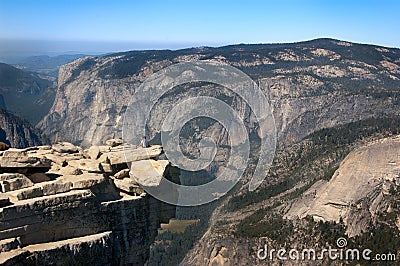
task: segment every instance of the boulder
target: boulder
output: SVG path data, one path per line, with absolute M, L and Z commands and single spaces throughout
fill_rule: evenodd
M 18 149 L 13 148 L 9 149 L 3 152 L 3 156 L 6 157 L 26 157 L 27 155 L 27 151 L 24 149 Z
M 10 180 L 20 177 L 24 176 L 24 175 L 17 173 L 4 173 L 0 174 L 0 181 Z
M 71 184 L 71 189 L 87 189 L 99 184 L 100 184 L 106 181 L 106 179 L 103 174 L 90 173 L 86 173 L 78 176 L 66 176 L 62 177 L 63 182 L 66 182 Z
M 57 152 L 62 153 L 74 153 L 78 152 L 78 147 L 72 144 L 73 143 L 65 142 L 62 142 L 52 145 L 52 149 Z
M 17 157 L 11 156 L 6 156 L 4 155 L 0 157 L 0 167 L 5 168 L 50 168 L 51 166 L 51 161 L 47 159 L 43 158 L 24 156 Z
M 30 199 L 43 196 L 43 191 L 42 187 L 37 186 L 33 186 L 33 187 L 26 188 L 8 193 L 9 197 L 10 195 L 10 200 L 14 203 L 23 200 Z
M 114 179 L 114 183 L 116 187 L 126 193 L 131 194 L 140 195 L 143 191 L 143 189 L 133 180 L 129 178 L 124 178 L 122 179 Z
M 161 218 L 166 219 L 161 203 L 143 193 L 143 189 L 129 177 L 124 150 L 125 146 L 129 148 L 128 158 L 140 159 L 158 156 L 162 151 L 161 147 L 155 147 L 134 151 L 134 146 L 126 145 L 93 147 L 86 151 L 67 143 L 60 143 L 53 146 L 12 149 L 0 152 L 0 174 L 0 193 L 0 265 L 46 265 L 55 261 L 61 261 L 65 264 L 76 265 L 105 265 L 112 264 L 116 261 L 128 265 L 143 265 L 150 245 L 154 240 Z M 98 232 L 107 232 L 107 244 L 102 237 L 98 237 Z M 100 161 L 103 152 L 110 155 L 110 159 L 106 156 L 104 161 Z M 110 165 L 110 160 L 118 165 Z M 103 259 L 108 251 L 108 258 Z M 114 179 L 113 174 L 120 179 Z
M 139 161 L 132 162 L 130 172 L 130 177 L 138 183 L 143 186 L 158 186 L 162 179 L 165 170 L 170 161 L 166 160 L 157 160 L 159 161 L 151 160 L 143 160 Z
M 70 191 L 72 187 L 72 183 L 62 179 L 61 179 L 53 181 L 47 182 L 46 182 L 39 184 L 38 184 L 40 188 L 41 187 L 44 196 L 51 195 L 53 195 Z
M 0 191 L 3 192 L 13 191 L 16 190 L 32 186 L 33 185 L 32 181 L 28 179 L 25 175 L 16 173 L 14 174 L 1 174 L 0 177 Z
M 68 162 L 68 165 L 72 166 L 74 168 L 79 169 L 85 171 L 96 173 L 100 173 L 104 171 L 103 170 L 100 163 L 98 161 L 94 161 L 89 159 L 82 159 L 78 160 L 73 160 Z
M 128 177 L 129 177 L 129 171 L 131 170 L 127 169 L 124 169 L 120 171 L 115 174 L 114 173 L 114 178 L 117 179 L 122 179 Z
M 66 166 L 61 168 L 53 172 L 56 174 L 65 175 L 79 175 L 83 174 L 82 170 L 80 169 L 78 169 L 69 165 Z
M 99 146 L 91 146 L 87 151 L 87 153 L 90 159 L 94 160 L 98 159 L 98 158 L 100 155 L 100 151 Z
M 148 148 L 140 148 L 136 149 L 128 148 L 124 150 L 105 153 L 100 156 L 99 161 L 102 162 L 109 162 L 111 165 L 115 165 L 130 162 L 144 160 L 157 157 L 158 156 L 162 153 L 162 146 L 158 145 L 155 145 Z
M 3 142 L 0 142 L 0 151 L 3 151 L 9 149 L 9 145 Z
M 106 145 L 112 147 L 118 146 L 123 144 L 123 140 L 119 138 L 117 139 L 110 139 L 106 141 Z
M 57 164 L 61 166 L 65 166 L 67 163 L 66 158 L 58 155 L 52 154 L 44 154 L 45 158 L 46 158 Z

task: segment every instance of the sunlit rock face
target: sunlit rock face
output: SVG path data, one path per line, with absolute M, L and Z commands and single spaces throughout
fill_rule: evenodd
M 347 226 L 347 234 L 350 236 L 358 235 L 367 231 L 369 226 L 374 223 L 374 218 L 380 212 L 390 210 L 392 203 L 384 196 L 389 194 L 391 188 L 400 185 L 400 175 L 399 177 L 400 163 L 398 153 L 400 146 L 400 137 L 385 139 L 375 142 L 351 152 L 341 164 L 329 182 L 323 181 L 319 182 L 312 187 L 305 193 L 306 197 L 300 199 L 294 204 L 286 215 L 287 218 L 293 219 L 298 217 L 303 218 L 310 214 L 315 220 L 339 222 L 341 219 Z
M 399 97 L 397 88 L 400 84 L 400 74 L 398 62 L 399 50 L 356 44 L 342 45 L 339 41 L 328 39 L 319 39 L 314 41 L 292 44 L 268 45 L 238 45 L 216 48 L 197 48 L 173 51 L 137 51 L 122 53 L 101 57 L 87 57 L 79 59 L 60 67 L 57 95 L 50 112 L 38 125 L 51 140 L 65 140 L 88 147 L 102 143 L 108 138 L 122 137 L 122 125 L 126 108 L 144 80 L 161 69 L 176 63 L 194 60 L 210 60 L 228 64 L 239 68 L 256 82 L 269 100 L 274 115 L 280 145 L 286 145 L 297 141 L 314 131 L 326 127 L 330 127 L 374 116 L 395 115 L 399 113 Z M 215 97 L 224 101 L 235 109 L 249 128 L 253 128 L 255 120 L 249 108 L 243 100 L 227 88 L 206 84 L 188 84 L 173 90 L 160 99 L 152 111 L 148 126 L 152 138 L 169 112 L 180 101 L 201 95 Z M 211 131 L 209 135 L 220 136 L 219 143 L 228 143 L 221 128 L 217 126 L 207 129 L 202 128 L 200 122 L 196 122 L 191 128 L 199 130 L 198 135 L 206 135 L 205 130 Z M 231 73 L 220 73 L 227 76 Z
M 68 142 L 57 143 L 52 146 L 36 146 L 23 149 L 13 148 L 0 152 L 0 264 L 13 265 L 48 265 L 59 261 L 63 264 L 80 265 L 143 265 L 148 259 L 150 246 L 156 235 L 161 222 L 167 222 L 174 216 L 175 208 L 161 202 L 146 194 L 135 179 L 130 178 L 129 172 L 134 171 L 137 178 L 144 170 L 139 166 L 148 161 L 154 164 L 159 161 L 153 160 L 162 153 L 162 147 L 137 148 L 119 141 L 117 145 L 113 142 L 85 150 Z M 156 164 L 160 176 L 152 177 L 159 181 L 164 176 L 168 177 L 169 162 L 164 160 Z M 139 163 L 129 169 L 127 163 Z M 132 155 L 126 159 L 124 152 Z

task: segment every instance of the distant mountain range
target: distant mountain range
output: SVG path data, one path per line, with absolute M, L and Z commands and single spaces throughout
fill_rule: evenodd
M 50 112 L 39 125 L 48 136 L 74 142 L 91 144 L 100 143 L 105 139 L 121 134 L 122 117 L 133 93 L 144 79 L 160 69 L 178 62 L 194 60 L 209 60 L 223 62 L 239 68 L 260 84 L 262 90 L 271 101 L 281 144 L 295 142 L 316 130 L 358 120 L 364 118 L 400 113 L 399 103 L 400 69 L 400 50 L 370 45 L 358 44 L 330 39 L 318 39 L 313 41 L 285 44 L 264 44 L 234 45 L 216 48 L 204 47 L 172 51 L 166 50 L 133 51 L 98 57 L 84 57 L 62 66 L 60 72 L 57 97 Z M 178 101 L 198 94 L 192 90 L 177 90 L 175 94 L 170 92 L 169 99 L 164 99 L 165 108 L 171 108 Z M 221 95 L 226 93 L 211 87 L 202 89 L 206 94 Z M 153 115 L 158 118 L 150 123 L 157 126 L 166 111 L 160 107 L 161 113 Z M 238 98 L 230 94 L 233 98 L 232 102 L 245 104 Z
M 1 125 L 0 140 L 9 144 L 13 147 L 23 147 L 42 144 L 46 142 L 45 138 L 41 136 L 40 132 L 31 125 L 36 125 L 49 111 L 54 101 L 56 92 L 57 84 L 58 68 L 62 65 L 84 55 L 61 55 L 52 57 L 45 55 L 27 57 L 23 59 L 19 59 L 18 64 L 13 66 L 5 63 L 0 63 L 0 93 Z
M 12 65 L 18 68 L 29 71 L 57 78 L 58 74 L 58 68 L 62 65 L 84 56 L 86 56 L 82 54 L 74 54 L 70 55 L 47 56 L 49 55 L 32 56 L 22 59 Z

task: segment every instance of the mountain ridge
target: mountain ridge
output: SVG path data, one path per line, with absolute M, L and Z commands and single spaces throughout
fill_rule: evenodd
M 38 129 L 37 129 L 32 126 L 26 121 L 0 108 L 0 141 L 5 143 L 14 148 L 25 148 L 31 146 L 36 146 L 46 144 L 49 142 L 46 138 L 42 136 Z
M 36 124 L 44 115 L 48 113 L 54 99 L 56 86 L 53 82 L 46 79 L 41 78 L 37 73 L 25 71 L 4 63 L 0 63 L 0 93 L 5 103 L 3 107 L 12 113 L 22 118 L 27 120 L 32 124 Z
M 365 109 L 370 109 L 370 117 L 374 112 L 371 107 L 372 101 L 382 106 L 375 110 L 388 114 L 398 112 L 397 108 L 390 110 L 383 107 L 384 99 L 398 104 L 398 90 L 400 75 L 400 50 L 361 45 L 364 50 L 361 51 L 351 43 L 323 39 L 324 43 L 331 45 L 337 49 L 298 47 L 300 44 L 280 45 L 278 50 L 267 45 L 251 46 L 243 50 L 238 45 L 228 48 L 212 48 L 212 53 L 197 48 L 174 51 L 134 51 L 109 55 L 102 57 L 87 57 L 78 59 L 60 68 L 57 96 L 50 113 L 39 123 L 39 127 L 49 136 L 78 143 L 85 142 L 101 142 L 103 138 L 108 138 L 121 134 L 121 119 L 130 97 L 145 78 L 159 70 L 175 63 L 193 60 L 211 60 L 229 64 L 239 68 L 256 80 L 268 98 L 274 101 L 272 108 L 279 112 L 287 112 L 277 114 L 278 128 L 285 134 L 293 135 L 293 142 L 312 132 L 307 127 L 299 128 L 296 124 L 302 123 L 300 114 L 313 117 L 309 107 L 321 109 L 317 112 L 325 112 L 316 105 L 316 101 L 323 102 L 325 106 L 335 108 L 332 101 L 327 95 L 334 98 L 341 105 L 351 104 L 348 99 L 352 98 L 359 103 L 351 108 L 358 108 L 358 112 L 365 112 L 359 105 L 364 105 Z M 301 97 L 315 97 L 314 101 L 308 99 L 309 103 L 293 102 L 296 98 L 299 102 Z M 297 127 L 297 131 L 306 130 L 306 132 L 288 132 L 292 126 Z M 79 117 L 74 117 L 74 110 L 81 110 Z M 359 118 L 349 118 L 348 123 Z M 328 120 L 322 126 L 329 127 Z M 84 110 L 84 103 L 90 110 Z M 99 115 L 106 121 L 100 121 Z M 117 90 L 121 95 L 114 94 Z M 68 132 L 72 127 L 74 132 Z M 292 108 L 301 108 L 296 111 Z

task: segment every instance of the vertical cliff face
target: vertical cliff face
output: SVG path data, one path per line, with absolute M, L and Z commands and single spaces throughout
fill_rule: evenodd
M 40 77 L 37 73 L 25 71 L 0 62 L 0 107 L 22 118 L 27 120 L 32 124 L 38 123 L 48 112 L 54 100 L 56 88 L 54 82 Z
M 96 144 L 107 138 L 121 135 L 121 127 L 124 113 L 131 97 L 145 78 L 162 68 L 178 62 L 194 60 L 212 60 L 226 63 L 239 68 L 256 80 L 271 103 L 277 126 L 278 136 L 283 144 L 294 143 L 313 131 L 374 116 L 399 114 L 399 93 L 397 89 L 400 83 L 399 50 L 322 39 L 303 43 L 275 45 L 242 45 L 217 48 L 198 48 L 174 51 L 143 51 L 122 53 L 104 57 L 88 58 L 81 58 L 60 68 L 57 96 L 49 114 L 40 122 L 39 127 L 54 140 L 61 139 L 85 145 Z M 152 114 L 150 129 L 160 124 L 166 113 L 179 101 L 200 95 L 208 95 L 221 98 L 232 97 L 228 104 L 236 107 L 246 121 L 251 121 L 251 113 L 241 99 L 227 90 L 222 90 L 212 86 L 203 86 L 203 90 L 195 90 L 188 86 L 184 89 L 177 89 L 159 102 Z
M 294 44 L 270 45 L 239 45 L 217 48 L 199 48 L 176 51 L 147 51 L 129 52 L 94 58 L 81 58 L 60 68 L 59 85 L 55 102 L 50 112 L 39 124 L 40 128 L 54 140 L 63 139 L 86 146 L 96 144 L 109 137 L 120 136 L 123 117 L 131 96 L 145 79 L 160 69 L 178 62 L 193 60 L 211 60 L 226 63 L 239 68 L 252 77 L 260 86 L 270 103 L 277 127 L 278 144 L 283 152 L 288 151 L 281 159 L 288 158 L 285 166 L 272 177 L 280 178 L 290 168 L 295 176 L 287 173 L 288 180 L 275 184 L 278 190 L 286 184 L 289 196 L 298 197 L 298 191 L 292 187 L 298 185 L 301 190 L 306 185 L 295 178 L 310 178 L 315 176 L 304 176 L 310 168 L 314 170 L 317 159 L 304 157 L 302 151 L 285 150 L 314 131 L 374 117 L 400 116 L 400 50 L 324 39 Z M 215 212 L 208 232 L 185 259 L 184 263 L 202 265 L 206 262 L 211 265 L 236 264 L 253 264 L 258 262 L 254 251 L 260 243 L 255 239 L 236 238 L 237 227 L 241 220 L 248 220 L 248 225 L 259 221 L 265 229 L 270 225 L 268 218 L 277 216 L 271 212 L 259 214 L 256 210 L 265 208 L 265 202 L 275 207 L 275 198 L 267 199 L 260 194 L 270 195 L 270 190 L 265 187 L 260 192 L 243 199 L 253 205 L 225 215 L 221 208 Z M 180 101 L 201 95 L 212 96 L 224 101 L 236 110 L 250 129 L 255 123 L 248 106 L 236 95 L 229 90 L 207 84 L 190 84 L 179 88 L 161 98 L 152 111 L 148 127 L 153 135 L 169 111 Z M 210 123 L 207 128 L 199 121 L 190 123 L 184 132 L 183 149 L 196 156 L 195 139 L 206 135 L 218 139 L 217 144 L 227 144 L 227 135 L 220 125 Z M 331 167 L 332 158 L 319 155 L 327 152 L 323 148 L 316 157 L 324 161 L 324 167 Z M 289 168 L 301 161 L 308 167 Z M 285 202 L 286 190 L 279 194 Z M 225 162 L 224 158 L 218 155 L 218 162 Z M 257 230 L 256 226 L 247 226 L 251 230 Z M 256 196 L 260 198 L 259 202 L 252 201 Z M 303 139 L 304 148 L 309 143 Z M 305 235 L 298 234 L 298 240 Z M 333 152 L 333 157 L 340 153 Z M 325 173 L 318 173 L 320 178 Z M 329 135 L 322 137 L 329 139 Z
M 22 149 L 10 149 L 0 153 L 0 264 L 7 265 L 144 265 L 149 256 L 150 248 L 161 222 L 166 222 L 175 215 L 175 207 L 163 203 L 146 194 L 138 185 L 137 179 L 142 177 L 135 173 L 147 173 L 136 164 L 129 169 L 121 142 L 111 141 L 111 146 L 93 146 L 88 151 L 68 143 L 59 143 L 52 146 L 39 146 Z M 162 149 L 159 145 L 148 148 L 138 149 L 130 146 L 130 161 L 143 163 L 161 154 Z M 151 161 L 160 170 L 158 180 L 163 175 L 169 178 L 168 161 Z M 130 176 L 130 172 L 136 174 Z
M 38 130 L 29 125 L 29 123 L 7 112 L 0 108 L 0 141 L 5 143 L 12 147 L 18 148 L 22 148 L 30 146 L 40 145 L 44 144 L 48 141 L 41 136 Z
M 392 138 L 382 139 L 355 150 L 348 155 L 335 172 L 329 182 L 319 182 L 303 194 L 309 196 L 297 200 L 291 207 L 286 216 L 290 219 L 303 218 L 310 214 L 316 220 L 340 222 L 341 219 L 347 226 L 347 235 L 351 237 L 367 232 L 371 224 L 376 224 L 378 219 L 379 213 L 386 212 L 395 213 L 397 209 L 390 206 L 394 204 L 390 195 L 390 190 L 395 191 L 400 184 L 398 151 L 400 147 L 400 136 Z
M 45 134 L 51 134 L 53 140 L 59 139 L 72 142 L 86 146 L 98 144 L 109 138 L 118 137 L 122 136 L 120 128 L 124 111 L 130 99 L 131 94 L 136 83 L 128 79 L 122 80 L 109 80 L 98 78 L 96 69 L 98 64 L 103 64 L 113 59 L 107 59 L 104 63 L 97 59 L 87 58 L 82 58 L 61 67 L 59 73 L 59 86 L 54 104 L 50 112 L 39 125 Z

